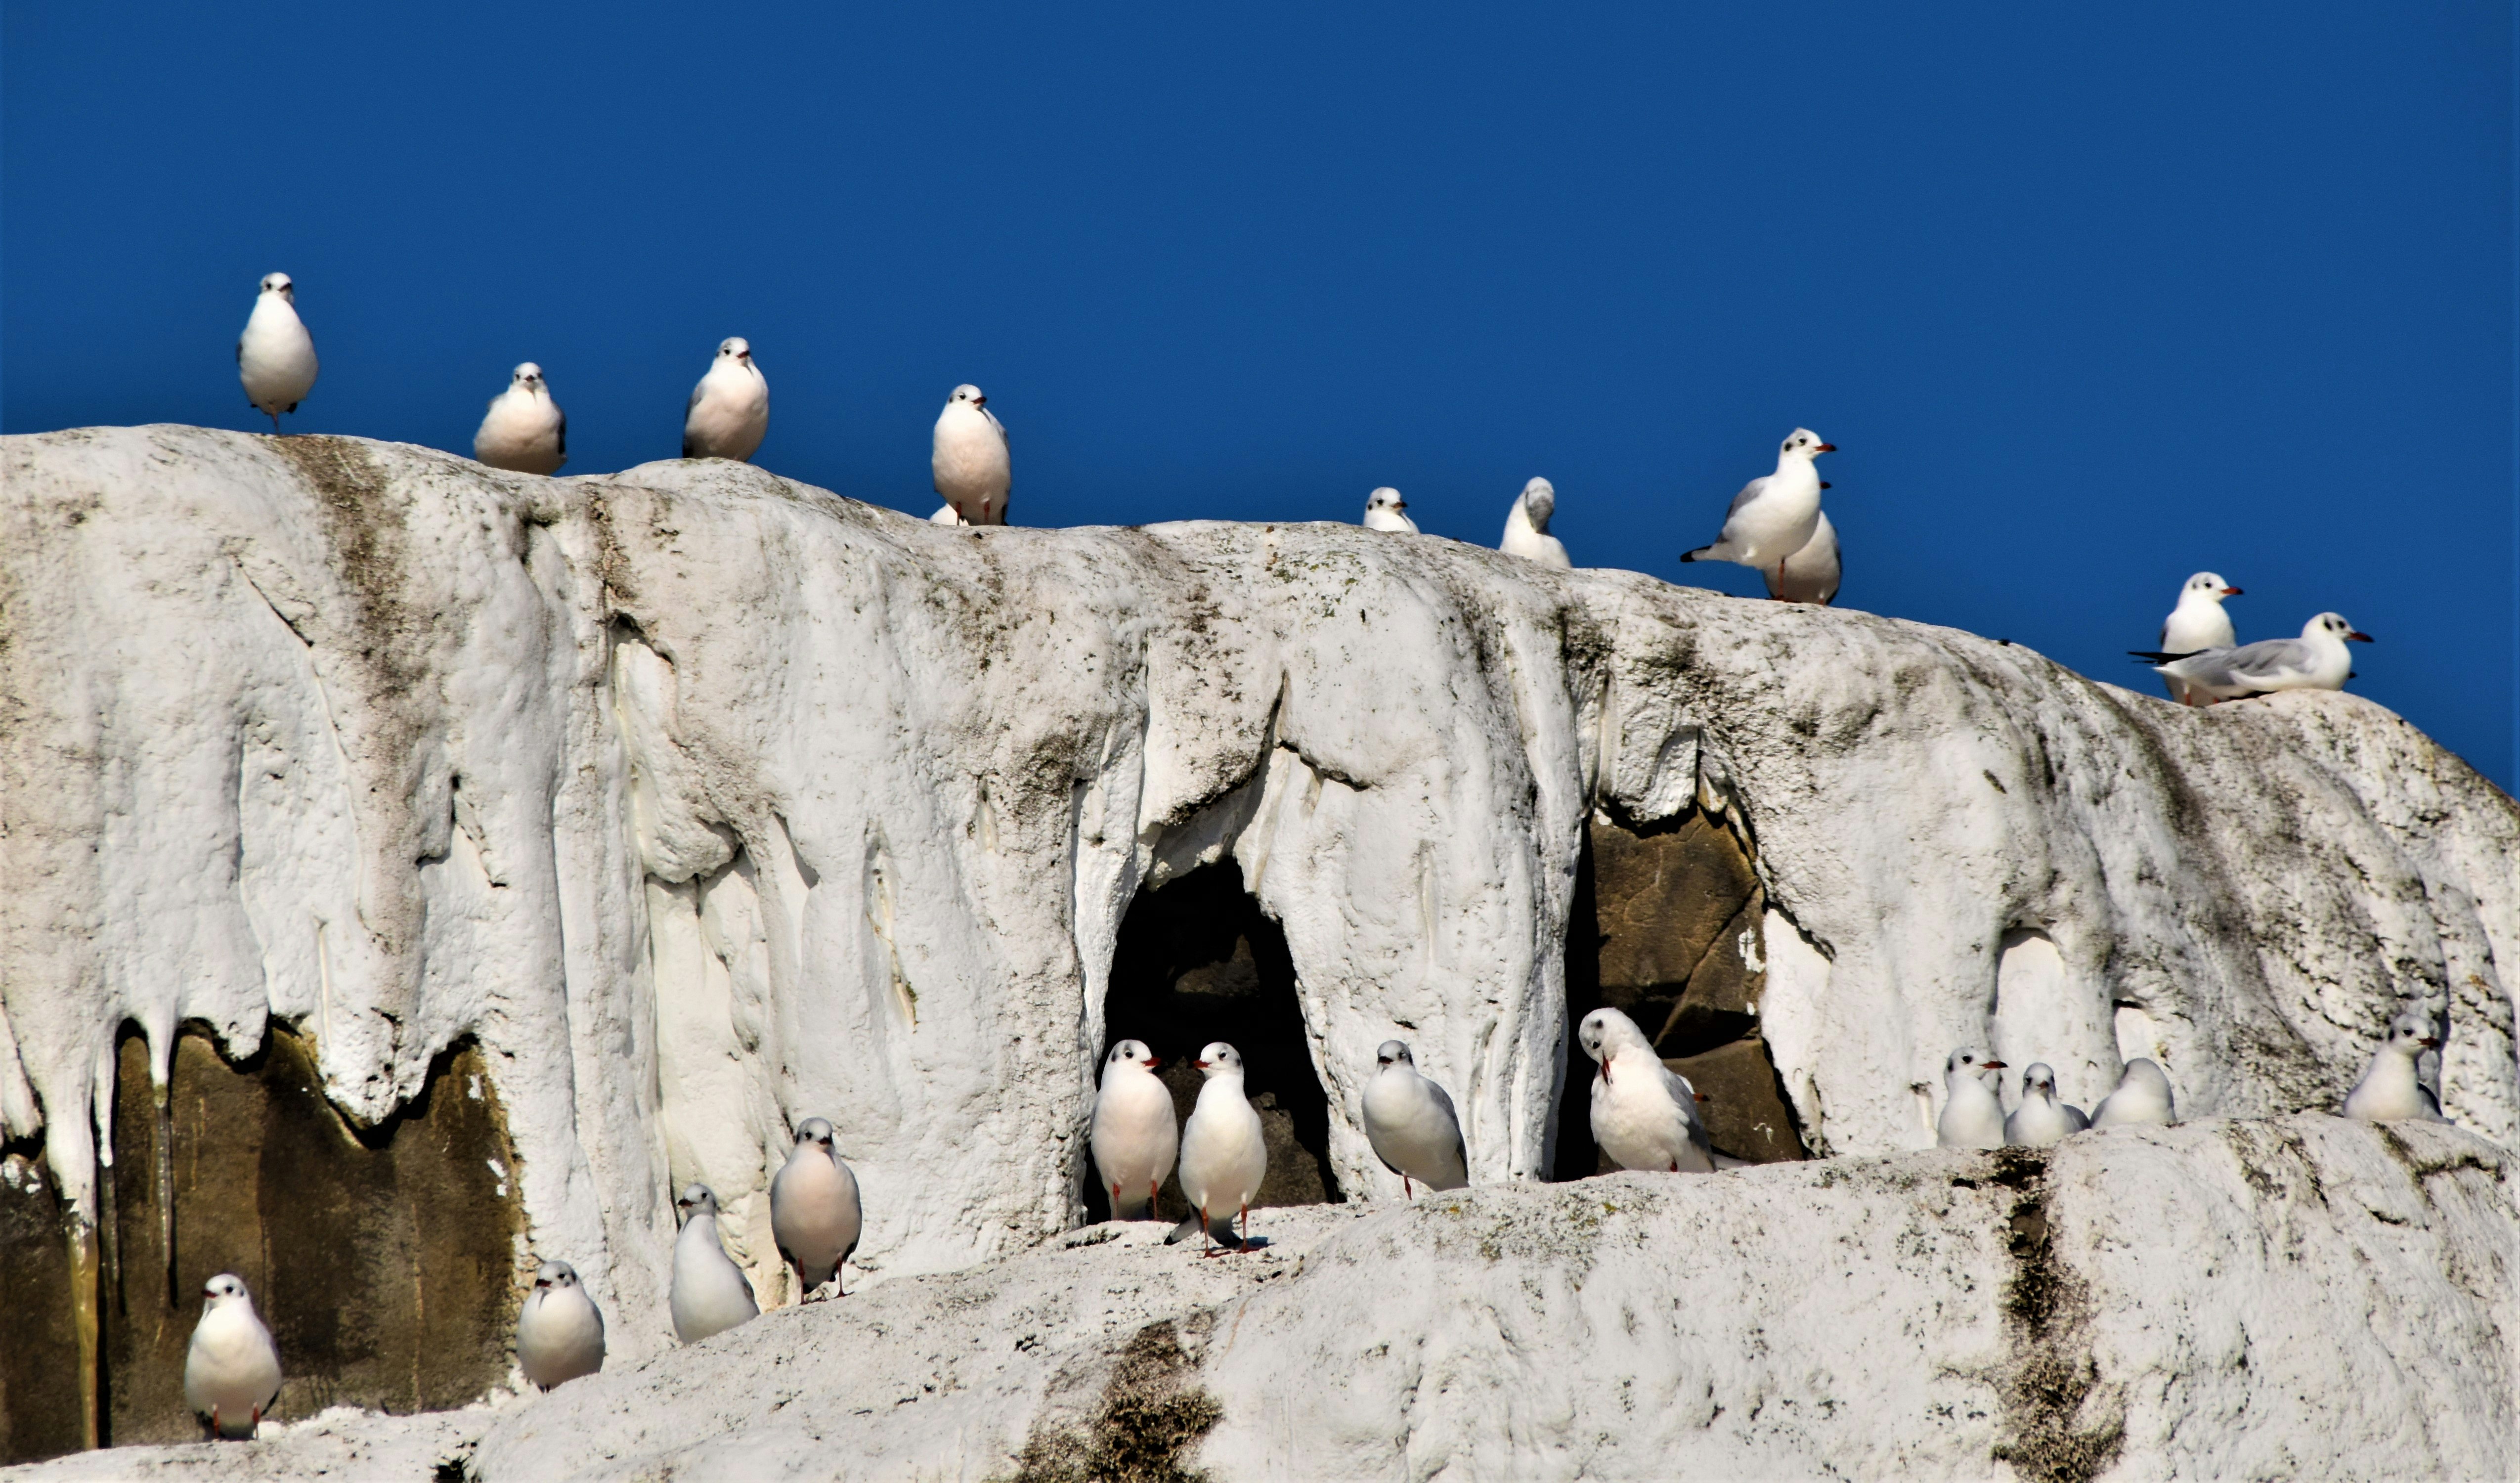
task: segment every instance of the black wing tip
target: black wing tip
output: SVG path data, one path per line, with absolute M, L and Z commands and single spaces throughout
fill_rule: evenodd
M 2147 663 L 2156 664 L 2172 662 L 2187 657 L 2198 652 L 2177 652 L 2129 651 L 2130 655 Z

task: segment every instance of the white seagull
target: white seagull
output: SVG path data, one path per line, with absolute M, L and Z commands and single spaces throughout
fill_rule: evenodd
M 1419 534 L 1418 527 L 1406 514 L 1407 505 L 1397 489 L 1383 485 L 1371 492 L 1362 522 L 1367 529 L 1395 533 Z
M 2308 621 L 2300 638 L 2266 640 L 2232 649 L 2213 649 L 2185 655 L 2168 652 L 2136 652 L 2136 656 L 2153 663 L 2156 672 L 2186 685 L 2192 704 L 2200 694 L 2209 702 L 2299 689 L 2341 690 L 2352 674 L 2352 657 L 2347 641 L 2373 643 L 2371 636 L 2360 632 L 2341 614 L 2326 611 Z
M 293 283 L 286 273 L 272 273 L 261 279 L 258 297 L 236 348 L 241 378 L 250 404 L 270 416 L 277 434 L 280 415 L 294 412 L 317 380 L 319 367 L 311 337 L 293 307 Z
M 202 1314 L 191 1335 L 184 1371 L 183 1388 L 188 1405 L 219 1438 L 250 1439 L 275 1399 L 283 1376 L 273 1337 L 257 1316 L 244 1281 L 233 1274 L 219 1274 L 204 1283 Z
M 709 1187 L 696 1183 L 687 1187 L 675 1202 L 686 1220 L 675 1245 L 670 1277 L 669 1313 L 679 1340 L 691 1345 L 756 1318 L 760 1310 L 747 1278 L 724 1250 L 717 1228 L 718 1200 Z
M 1554 509 L 1554 487 L 1547 478 L 1535 477 L 1529 480 L 1508 513 L 1500 548 L 1505 554 L 1519 557 L 1555 569 L 1572 569 L 1564 544 L 1547 530 Z
M 2418 1059 L 2425 1051 L 2438 1049 L 2440 1044 L 2426 1015 L 2411 1009 L 2397 1015 L 2389 1025 L 2389 1033 L 2373 1056 L 2363 1076 L 2345 1100 L 2343 1110 L 2346 1117 L 2373 1121 L 2406 1120 L 2445 1121 L 2435 1095 L 2418 1079 Z
M 747 340 L 731 337 L 720 343 L 710 368 L 696 385 L 687 406 L 682 456 L 687 459 L 724 458 L 739 462 L 749 461 L 766 435 L 769 408 L 766 380 L 753 359 Z
M 2014 1146 L 2048 1146 L 2090 1127 L 2089 1119 L 2081 1108 L 2059 1101 L 2053 1070 L 2045 1063 L 2033 1063 L 2024 1070 L 2022 1102 L 2003 1122 L 2003 1142 Z
M 519 1365 L 526 1379 L 546 1392 L 569 1380 L 598 1372 L 604 1363 L 606 1343 L 603 1317 L 569 1264 L 556 1260 L 540 1263 L 531 1292 L 519 1312 L 517 1342 Z
M 1937 1122 L 1937 1143 L 1943 1147 L 1991 1148 L 2002 1146 L 2005 1140 L 2005 1117 L 1996 1090 L 1995 1073 L 2004 1068 L 2004 1062 L 1986 1057 L 1972 1048 L 1952 1052 L 1946 1066 L 1947 1102 Z
M 1206 1078 L 1181 1136 L 1179 1162 L 1180 1185 L 1206 1237 L 1218 1217 L 1240 1215 L 1242 1239 L 1247 1244 L 1249 1201 L 1257 1194 L 1266 1172 L 1266 1149 L 1261 1119 L 1244 1095 L 1244 1070 L 1241 1056 L 1232 1045 L 1218 1041 L 1205 1046 L 1193 1063 Z M 1213 1255 L 1212 1239 L 1201 1254 Z
M 1578 1043 L 1599 1065 L 1591 1095 L 1591 1126 L 1597 1144 L 1624 1169 L 1668 1172 L 1713 1172 L 1717 1167 L 1710 1141 L 1697 1112 L 1697 1098 L 1689 1081 L 1668 1069 L 1635 1022 L 1620 1011 L 1605 1008 L 1591 1011 L 1579 1025 Z
M 2174 1091 L 2166 1075 L 2152 1059 L 2139 1057 L 2127 1061 L 2117 1086 L 2093 1110 L 2090 1124 L 2093 1128 L 2127 1125 L 2170 1125 L 2176 1121 Z
M 1362 1101 L 1363 1122 L 1372 1148 L 1387 1168 L 1404 1179 L 1404 1197 L 1414 1197 L 1413 1181 L 1437 1191 L 1462 1188 L 1468 1184 L 1465 1146 L 1455 1106 L 1445 1089 L 1416 1070 L 1412 1049 L 1397 1039 L 1385 1041 L 1376 1050 L 1377 1072 L 1368 1081 Z
M 566 417 L 554 401 L 539 365 L 528 361 L 514 368 L 511 386 L 490 401 L 473 445 L 475 460 L 490 467 L 547 476 L 565 465 Z
M 2208 650 L 2227 650 L 2236 647 L 2235 632 L 2224 600 L 2242 593 L 2214 572 L 2197 572 L 2183 583 L 2177 604 L 2162 625 L 2157 652 L 2181 656 Z M 2172 699 L 2184 704 L 2207 704 L 2213 701 L 2193 695 L 2186 681 L 2171 674 L 2164 677 Z
M 1173 1169 L 1182 1140 L 1170 1089 L 1153 1073 L 1160 1062 L 1144 1043 L 1133 1039 L 1117 1042 L 1107 1056 L 1093 1112 L 1089 1144 L 1102 1185 L 1107 1193 L 1112 1220 L 1152 1217 L 1160 1186 Z
M 862 1228 L 860 1191 L 852 1169 L 836 1155 L 832 1124 L 816 1116 L 799 1124 L 790 1156 L 774 1178 L 770 1190 L 772 1231 L 778 1249 L 798 1277 L 801 1295 L 807 1297 L 836 1279 L 835 1295 L 846 1296 L 841 1265 L 859 1243 Z
M 1842 568 L 1838 539 L 1832 523 L 1824 512 L 1818 517 L 1813 537 L 1785 561 L 1778 571 L 1771 572 L 1761 568 L 1771 599 L 1826 606 L 1832 603 L 1841 586 Z
M 961 524 L 1005 525 L 1011 487 L 1011 452 L 1008 431 L 986 405 L 986 397 L 979 387 L 968 383 L 955 386 L 933 428 L 931 467 L 934 489 L 961 516 Z
M 1733 498 L 1717 541 L 1680 557 L 1683 562 L 1713 561 L 1729 562 L 1778 573 L 1770 588 L 1773 595 L 1784 586 L 1783 563 L 1812 540 L 1818 527 L 1822 488 L 1814 459 L 1836 449 L 1809 429 L 1797 427 L 1782 441 L 1775 472 L 1750 481 Z

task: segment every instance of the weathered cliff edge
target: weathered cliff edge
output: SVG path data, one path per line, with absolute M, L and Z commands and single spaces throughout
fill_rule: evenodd
M 1808 1146 L 1833 1155 L 1924 1147 L 1944 1054 L 1963 1042 L 2047 1059 L 2087 1102 L 2135 1053 L 2164 1059 L 2188 1117 L 2258 1117 L 2333 1104 L 2403 1000 L 2444 1014 L 2443 1101 L 2464 1129 L 2508 1146 L 2520 1121 L 2508 964 L 2520 934 L 2520 819 L 2509 800 L 2391 713 L 2352 696 L 2304 694 L 2193 713 L 2072 674 L 2018 647 L 1859 613 L 1735 601 L 1615 571 L 1548 572 L 1464 545 L 1325 525 L 1179 524 L 1127 530 L 950 530 L 726 464 L 661 464 L 587 479 L 535 480 L 414 447 L 156 427 L 11 437 L 0 454 L 6 709 L 0 713 L 0 1125 L 41 1151 L 75 1219 L 96 1220 L 118 1034 L 136 1023 L 161 1081 L 186 1023 L 248 1055 L 276 1016 L 314 1044 L 327 1096 L 360 1124 L 392 1114 L 458 1041 L 476 1041 L 502 1103 L 532 1246 L 574 1260 L 611 1315 L 616 1366 L 659 1350 L 672 1182 L 703 1177 L 728 1195 L 748 1257 L 770 1257 L 757 1191 L 798 1116 L 832 1116 L 868 1193 L 864 1264 L 878 1282 L 1008 1257 L 1072 1226 L 1105 982 L 1122 915 L 1140 890 L 1222 858 L 1283 929 L 1343 1190 L 1394 1193 L 1352 1118 L 1372 1046 L 1400 1025 L 1462 1106 L 1480 1181 L 1544 1172 L 1563 1067 L 1565 932 L 1588 818 L 1643 826 L 1701 807 L 1750 846 L 1766 909 L 1760 1029 Z M 2406 1281 L 2507 1282 L 2508 1194 L 2476 1218 L 2502 1245 L 2443 1236 L 2446 1267 L 2402 1253 Z M 1836 1163 L 1642 1196 L 1668 1210 L 1856 1177 Z M 1464 1208 L 1537 1223 L 1584 1188 L 1480 1191 Z M 1757 1248 L 1789 1269 L 1811 1245 L 1771 1207 Z M 1216 1378 L 1226 1413 L 1202 1459 L 1260 1421 Z M 2495 1337 L 2496 1418 L 2510 1437 L 2509 1340 Z M 2275 1197 L 2187 1170 L 2226 1202 Z M 2235 1433 L 2263 1420 L 2220 1412 L 2185 1422 Z M 2339 1373 L 2338 1405 L 2373 1393 Z

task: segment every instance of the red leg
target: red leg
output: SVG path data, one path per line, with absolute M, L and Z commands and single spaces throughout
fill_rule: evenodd
M 1160 1220 L 1159 1194 L 1159 1181 L 1149 1179 L 1149 1191 L 1148 1219 Z
M 1198 1211 L 1203 1240 L 1202 1259 L 1217 1255 L 1209 1229 L 1206 1208 L 1202 1205 Z
M 1113 1182 L 1110 1189 L 1110 1207 L 1112 1214 L 1116 1217 L 1117 1207 L 1120 1194 L 1120 1186 L 1118 1182 Z
M 249 1439 L 257 1432 L 260 1417 L 263 1413 L 260 1407 L 255 1407 L 251 1413 L 252 1424 L 248 1433 Z
M 1243 1244 L 1243 1249 L 1248 1250 L 1248 1206 L 1247 1201 L 1242 1204 L 1240 1212 L 1240 1234 Z
M 1404 1198 L 1414 1199 L 1414 1190 L 1409 1176 L 1404 1173 Z

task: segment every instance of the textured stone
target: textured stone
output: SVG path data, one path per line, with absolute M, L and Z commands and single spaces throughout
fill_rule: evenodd
M 1761 940 L 1765 902 L 1755 890 L 1708 946 L 1654 1040 L 1663 1056 L 1694 1056 L 1754 1034 L 1764 977 Z
M 11 1151 L 0 1157 L 0 1313 L 8 1316 L 4 1342 L 0 1342 L 0 1463 L 30 1461 L 76 1450 L 84 1445 L 69 1255 L 65 1211 L 57 1190 L 41 1161 Z
M 1699 810 L 1676 822 L 1634 831 L 1598 817 L 1590 826 L 1600 946 L 1600 982 L 1606 1004 L 1625 1010 L 1638 1001 L 1675 998 L 1757 888 L 1757 876 L 1730 832 Z M 1661 1021 L 1639 1018 L 1649 1033 Z
M 1721 1152 L 1759 1164 L 1808 1157 L 1776 1070 L 1764 1043 L 1753 1035 L 1694 1056 L 1667 1058 L 1665 1064 L 1688 1079 L 1701 1098 L 1700 1112 L 1713 1146 Z

